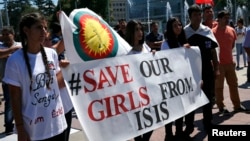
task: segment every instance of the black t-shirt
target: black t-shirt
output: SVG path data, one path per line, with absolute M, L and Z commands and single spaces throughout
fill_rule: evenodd
M 218 44 L 210 28 L 209 30 L 207 26 L 204 30 L 205 31 L 202 31 L 204 26 L 203 26 L 197 30 L 200 30 L 197 32 L 190 33 L 190 28 L 192 27 L 189 27 L 189 30 L 185 30 L 187 37 L 188 43 L 192 46 L 198 46 L 200 50 L 201 54 L 202 64 L 202 76 L 203 78 L 207 76 L 207 77 L 211 77 L 211 76 L 207 74 L 213 74 L 212 58 L 212 54 L 211 50 L 219 46 L 218 45 Z

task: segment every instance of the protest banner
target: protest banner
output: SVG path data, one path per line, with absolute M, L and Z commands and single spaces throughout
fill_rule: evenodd
M 140 54 L 114 57 L 89 61 L 81 61 L 70 64 L 67 68 L 63 69 L 63 74 L 72 92 L 71 98 L 76 112 L 87 139 L 85 140 L 94 141 L 124 141 L 147 132 L 158 128 L 181 117 L 198 108 L 208 103 L 208 100 L 200 88 L 201 76 L 201 59 L 199 47 L 191 47 L 190 49 L 180 48 L 156 52 L 155 54 L 150 53 L 146 54 Z
M 63 11 L 60 13 L 59 17 L 66 51 L 68 60 L 71 60 L 71 65 L 80 61 L 87 61 L 117 56 L 126 55 L 131 48 L 131 46 L 111 27 L 98 15 L 92 11 L 87 8 L 82 8 L 80 9 L 76 9 L 71 12 L 68 18 Z

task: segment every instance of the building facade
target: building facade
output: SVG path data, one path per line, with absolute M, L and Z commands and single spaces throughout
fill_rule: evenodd
M 116 26 L 114 25 L 118 24 L 118 20 L 123 19 L 129 20 L 128 19 L 128 1 L 126 0 L 109 0 L 109 24 L 113 26 Z
M 158 22 L 160 26 L 160 30 L 163 31 L 165 30 L 165 24 L 169 17 L 173 16 L 177 17 L 181 20 L 183 24 L 188 24 L 189 19 L 188 16 L 187 10 L 191 5 L 195 3 L 195 0 L 109 0 L 109 12 L 109 19 L 110 17 L 109 23 L 113 26 L 117 24 L 119 19 L 126 19 L 126 21 L 128 21 L 132 19 L 135 19 L 141 21 L 145 26 L 146 31 L 150 30 L 149 24 L 153 21 L 154 21 Z M 240 5 L 235 2 L 235 0 L 227 0 L 226 5 L 217 7 L 216 3 L 215 6 L 215 15 L 217 15 L 218 10 L 227 9 L 231 12 L 234 23 L 237 21 L 237 18 L 243 16 L 244 18 L 245 24 L 248 25 L 248 19 L 250 19 L 247 13 L 249 13 L 247 9 L 249 8 L 243 6 L 239 7 Z M 240 9 L 242 12 L 241 16 L 237 16 L 240 14 Z
M 152 21 L 156 21 L 158 22 L 160 26 L 160 30 L 164 30 L 165 27 L 163 27 L 169 17 L 174 16 L 178 17 L 184 22 L 186 21 L 184 16 L 186 11 L 184 11 L 184 8 L 185 0 L 110 0 L 109 3 L 109 21 L 110 25 L 114 26 L 118 21 L 120 19 L 125 19 L 128 21 L 131 19 L 135 19 L 141 21 L 146 27 L 147 32 L 149 29 L 149 25 Z M 194 3 L 194 0 L 186 0 L 187 4 L 190 5 Z

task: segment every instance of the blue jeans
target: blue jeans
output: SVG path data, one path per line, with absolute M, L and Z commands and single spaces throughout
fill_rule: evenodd
M 2 82 L 3 94 L 5 102 L 4 113 L 4 120 L 5 132 L 12 132 L 13 130 L 14 125 L 13 122 L 14 118 L 13 120 L 13 116 L 11 104 L 9 91 L 8 86 L 6 83 Z
M 246 60 L 247 62 L 246 58 L 247 60 L 246 55 L 245 49 L 242 47 L 242 43 L 236 43 L 236 62 L 237 60 L 236 64 L 237 62 L 236 66 L 239 66 L 240 56 L 242 52 L 243 58 L 244 66 L 246 66 Z

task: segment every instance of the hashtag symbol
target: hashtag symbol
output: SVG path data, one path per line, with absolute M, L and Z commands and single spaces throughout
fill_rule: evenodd
M 81 89 L 81 86 L 79 85 L 81 81 L 80 80 L 80 75 L 78 72 L 77 77 L 76 79 L 75 77 L 75 73 L 73 73 L 72 76 L 71 80 L 67 82 L 70 84 L 70 88 L 72 93 L 73 96 L 73 94 L 78 95 L 78 90 Z M 74 92 L 75 90 L 75 94 Z

